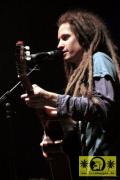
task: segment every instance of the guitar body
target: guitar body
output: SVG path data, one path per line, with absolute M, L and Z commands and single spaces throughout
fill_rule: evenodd
M 51 177 L 52 180 L 72 180 L 72 177 L 70 168 L 70 164 L 68 156 L 62 151 L 60 152 L 54 152 L 48 159 L 50 167 Z M 58 146 L 57 148 L 59 148 Z
M 45 136 L 49 137 L 50 140 L 52 140 L 52 142 L 58 142 L 56 143 L 50 143 L 49 145 L 49 140 L 46 140 L 45 137 L 44 137 L 42 142 L 47 141 L 48 145 L 46 146 L 43 145 L 43 152 L 46 152 L 48 155 L 47 159 L 50 169 L 50 180 L 72 180 L 70 165 L 69 159 L 67 155 L 63 150 L 62 146 L 62 142 L 61 138 L 63 137 L 62 130 L 60 124 L 58 120 L 52 120 L 50 119 L 46 122 L 42 123 L 45 134 Z M 16 61 L 17 68 L 17 72 L 19 80 L 20 78 L 21 83 L 28 94 L 32 94 L 33 92 L 33 88 L 26 71 L 26 66 L 25 53 L 25 49 L 23 41 L 18 41 L 16 44 L 16 51 L 17 49 L 16 55 L 17 63 Z M 37 114 L 38 118 L 43 117 L 41 116 L 39 111 L 38 109 Z M 47 118 L 48 120 L 48 117 Z

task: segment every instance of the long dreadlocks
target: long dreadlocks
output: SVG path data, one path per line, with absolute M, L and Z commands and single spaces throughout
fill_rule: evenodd
M 120 73 L 119 58 L 117 54 L 117 47 L 116 47 L 111 39 L 110 35 L 104 22 L 96 15 L 90 12 L 77 10 L 72 10 L 68 11 L 59 18 L 58 22 L 58 26 L 59 28 L 61 24 L 65 23 L 69 23 L 71 27 L 71 29 L 74 33 L 80 44 L 83 47 L 84 51 L 83 55 L 82 60 L 78 66 L 77 68 L 74 68 L 73 64 L 65 62 L 65 69 L 68 82 L 65 92 L 65 94 L 70 94 L 74 96 L 85 95 L 83 96 L 87 95 L 91 98 L 92 98 L 93 90 L 93 64 L 92 55 L 98 50 L 102 52 L 102 51 L 108 54 L 111 58 L 112 59 L 115 66 L 119 81 L 120 81 Z

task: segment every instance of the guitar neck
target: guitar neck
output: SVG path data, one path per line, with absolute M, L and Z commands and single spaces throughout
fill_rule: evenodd
M 28 76 L 25 75 L 21 75 L 20 78 L 23 88 L 27 91 L 28 94 L 33 94 L 33 88 L 31 83 L 28 77 Z

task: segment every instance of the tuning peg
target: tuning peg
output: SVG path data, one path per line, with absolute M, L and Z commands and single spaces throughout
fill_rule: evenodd
M 24 46 L 25 51 L 26 50 L 30 50 L 30 46 Z
M 24 48 L 25 50 L 24 55 L 25 53 L 25 58 L 28 62 L 29 61 L 31 60 L 30 51 L 30 46 L 25 46 Z

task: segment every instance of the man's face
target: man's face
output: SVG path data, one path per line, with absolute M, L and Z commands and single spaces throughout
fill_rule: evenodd
M 63 53 L 63 57 L 64 61 L 69 62 L 71 62 L 77 65 L 81 60 L 83 53 L 83 49 L 79 43 L 75 35 L 71 29 L 70 25 L 69 23 L 65 23 L 61 25 L 58 30 L 58 41 L 59 39 L 58 48 L 61 49 L 62 49 Z

